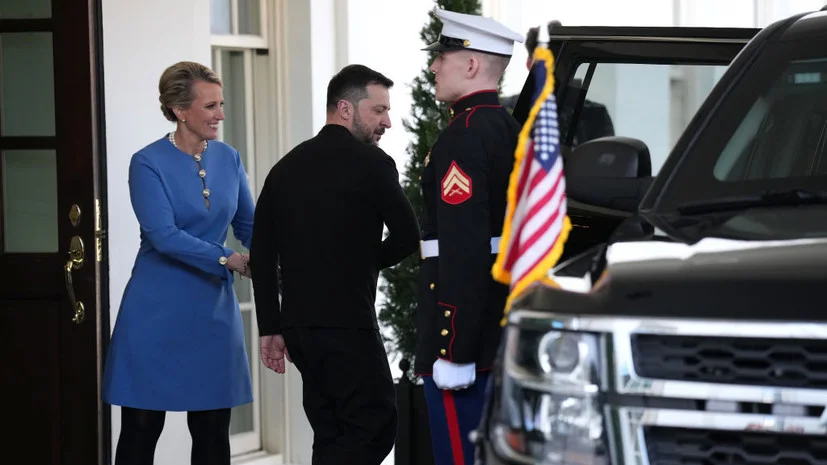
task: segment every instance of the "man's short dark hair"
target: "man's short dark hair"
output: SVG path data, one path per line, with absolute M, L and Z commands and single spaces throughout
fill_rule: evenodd
M 357 64 L 353 64 L 344 67 L 330 80 L 327 91 L 327 100 L 326 104 L 329 111 L 334 110 L 340 100 L 346 100 L 350 102 L 355 106 L 362 99 L 367 98 L 368 94 L 367 87 L 370 85 L 377 84 L 389 89 L 394 85 L 393 81 L 382 74 L 366 66 Z
M 534 51 L 538 44 L 538 39 L 539 27 L 533 27 L 528 30 L 524 43 L 529 56 L 530 57 L 532 56 Z M 549 29 L 549 34 L 551 34 L 551 30 L 555 27 L 563 26 L 559 20 L 552 20 L 547 25 Z

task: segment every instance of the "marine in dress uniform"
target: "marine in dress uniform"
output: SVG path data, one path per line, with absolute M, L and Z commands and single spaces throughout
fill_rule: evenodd
M 467 76 L 459 77 L 448 73 L 461 72 L 460 67 L 436 68 L 437 95 L 440 99 L 440 84 L 460 92 L 450 106 L 451 121 L 431 148 L 420 180 L 425 210 L 422 227 L 420 283 L 415 370 L 424 380 L 436 464 L 473 464 L 474 448 L 467 435 L 479 425 L 488 374 L 498 349 L 502 330 L 500 324 L 509 288 L 494 281 L 491 274 L 506 213 L 508 187 L 520 126 L 500 103 L 496 87 L 498 76 L 480 77 L 491 86 L 480 89 L 480 81 L 469 82 Z M 443 26 L 439 40 L 425 49 L 447 54 L 461 49 L 510 58 L 515 41 L 522 41 L 522 37 L 493 20 L 484 17 L 437 10 Z

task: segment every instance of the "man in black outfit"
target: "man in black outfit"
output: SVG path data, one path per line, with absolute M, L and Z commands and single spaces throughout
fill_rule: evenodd
M 386 354 L 378 328 L 374 306 L 379 270 L 395 265 L 418 248 L 419 232 L 416 216 L 401 187 L 394 160 L 375 144 L 389 126 L 389 90 L 394 82 L 377 72 L 362 65 L 349 65 L 331 79 L 327 93 L 327 123 L 316 136 L 298 145 L 281 159 L 269 172 L 257 204 L 250 256 L 263 364 L 278 373 L 285 373 L 285 356 L 300 370 L 303 382 L 304 409 L 314 431 L 313 464 L 380 464 L 394 446 L 397 421 L 395 391 Z M 387 226 L 390 234 L 383 240 L 383 225 Z

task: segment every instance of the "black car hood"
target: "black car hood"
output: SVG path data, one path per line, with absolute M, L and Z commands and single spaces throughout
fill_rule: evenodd
M 708 239 L 693 245 L 675 243 L 635 242 L 613 244 L 606 252 L 607 264 L 605 274 L 594 286 L 586 285 L 571 278 L 557 278 L 560 288 L 548 285 L 535 285 L 514 302 L 513 308 L 527 309 L 569 315 L 611 315 L 680 318 L 772 320 L 796 321 L 813 320 L 827 321 L 827 239 L 755 242 Z

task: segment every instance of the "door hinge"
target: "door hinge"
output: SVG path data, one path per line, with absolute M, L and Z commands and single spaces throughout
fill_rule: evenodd
M 101 215 L 100 200 L 96 198 L 95 201 L 95 247 L 96 261 L 101 263 L 102 259 L 103 240 L 106 236 L 106 232 L 101 227 Z

